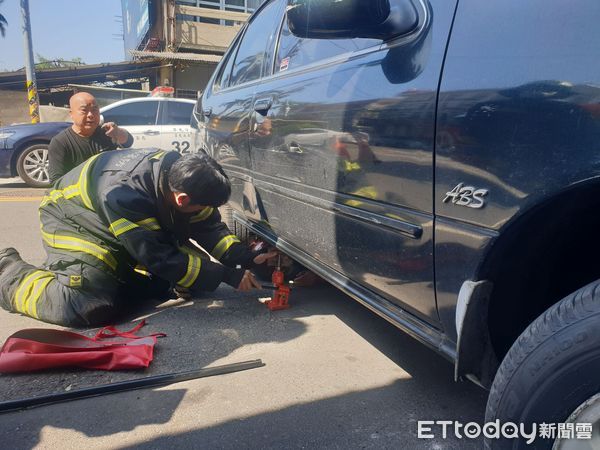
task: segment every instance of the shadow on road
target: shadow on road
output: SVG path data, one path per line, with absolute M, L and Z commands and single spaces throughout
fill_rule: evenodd
M 256 301 L 256 294 L 242 294 L 230 289 L 221 289 L 201 299 L 164 308 L 149 305 L 141 314 L 151 315 L 143 333 L 165 332 L 169 337 L 159 340 L 153 363 L 149 370 L 132 372 L 68 371 L 53 373 L 0 376 L 0 391 L 4 400 L 64 391 L 66 387 L 73 389 L 159 374 L 184 371 L 207 366 L 226 357 L 242 347 L 262 343 L 289 342 L 308 332 L 303 318 L 318 316 L 334 316 L 411 376 L 388 385 L 292 406 L 180 434 L 155 438 L 156 433 L 140 447 L 162 448 L 167 447 L 183 448 L 214 447 L 222 448 L 298 446 L 343 447 L 346 440 L 353 447 L 398 447 L 400 441 L 413 441 L 406 448 L 423 446 L 423 441 L 416 439 L 416 420 L 440 420 L 483 421 L 486 393 L 470 383 L 454 383 L 452 364 L 332 287 L 295 289 L 291 297 L 292 309 L 273 313 Z M 93 406 L 84 416 L 58 413 L 69 409 L 73 402 L 46 408 L 52 415 L 23 412 L 10 414 L 10 424 L 24 422 L 29 429 L 18 431 L 18 439 L 29 447 L 39 443 L 44 425 L 75 430 L 91 437 L 106 436 L 134 429 L 142 425 L 167 423 L 174 416 L 186 390 L 171 390 L 147 390 L 115 396 L 104 396 L 85 402 Z M 209 401 L 203 401 L 203 393 L 194 391 L 194 402 L 206 415 L 205 424 L 212 416 Z M 5 422 L 0 435 L 10 448 L 19 448 L 10 442 L 13 438 Z M 260 359 L 262 348 L 258 346 L 253 354 Z M 465 442 L 458 442 L 457 448 L 465 448 Z M 82 406 L 75 406 L 73 411 L 82 411 Z M 390 414 L 399 416 L 390 422 Z M 333 380 L 322 380 L 324 386 Z M 239 357 L 225 362 L 239 361 Z
M 435 402 L 417 403 L 413 400 L 429 387 L 417 380 L 410 379 L 397 381 L 384 387 L 355 392 L 254 415 L 250 417 L 231 420 L 212 426 L 150 439 L 139 444 L 121 448 L 128 449 L 155 448 L 213 448 L 228 449 L 251 448 L 399 448 L 407 449 L 416 448 L 462 449 L 482 447 L 482 440 L 459 440 L 450 436 L 447 440 L 441 440 L 441 430 L 432 430 L 439 439 L 429 440 L 417 439 L 417 420 L 460 420 L 463 424 L 472 421 L 481 422 L 484 417 L 472 415 L 473 402 L 459 394 L 453 395 L 453 405 L 448 405 L 442 410 L 436 408 Z M 398 416 L 399 410 L 410 412 Z
M 29 191 L 37 191 L 42 192 L 47 188 L 35 188 L 28 186 L 25 182 L 21 181 L 11 181 L 9 182 L 4 182 L 0 184 L 1 189 L 2 188 L 11 188 L 26 189 Z
M 43 420 L 39 420 L 41 415 L 24 412 L 3 417 L 3 424 L 0 428 L 0 436 L 3 448 L 18 449 L 30 449 L 40 444 L 42 437 L 42 429 L 48 426 L 56 428 L 75 430 L 89 437 L 109 436 L 124 432 L 131 431 L 143 425 L 164 424 L 170 421 L 174 412 L 184 397 L 186 392 L 184 388 L 174 390 L 153 390 L 137 391 L 124 395 L 111 395 L 92 399 L 82 403 L 78 401 L 60 404 L 45 409 L 53 414 L 46 413 Z M 115 444 L 113 448 L 119 446 Z

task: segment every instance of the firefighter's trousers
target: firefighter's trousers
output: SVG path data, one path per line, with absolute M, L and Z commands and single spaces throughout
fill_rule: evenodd
M 0 264 L 3 268 L 0 272 L 0 304 L 4 309 L 26 315 L 47 322 L 70 327 L 82 327 L 102 325 L 130 309 L 135 303 L 150 298 L 157 298 L 167 293 L 169 283 L 159 279 L 151 279 L 133 271 L 127 280 L 119 280 L 112 274 L 75 258 L 68 258 L 63 251 L 60 255 L 53 255 L 49 251 L 47 261 L 57 261 L 38 268 L 23 261 L 16 252 L 4 251 Z

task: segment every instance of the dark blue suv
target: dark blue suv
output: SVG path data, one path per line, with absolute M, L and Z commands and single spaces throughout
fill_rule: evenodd
M 251 18 L 233 42 L 195 108 L 193 126 L 197 128 L 196 148 L 218 158 L 234 184 L 230 205 L 236 225 L 257 234 L 454 363 L 457 378 L 466 378 L 491 390 L 485 420 L 520 423 L 592 422 L 595 439 L 600 439 L 600 171 L 600 4 L 597 0 L 570 2 L 547 0 L 268 0 Z M 524 448 L 524 440 L 487 440 L 489 448 Z M 552 447 L 554 439 L 538 439 L 536 448 Z

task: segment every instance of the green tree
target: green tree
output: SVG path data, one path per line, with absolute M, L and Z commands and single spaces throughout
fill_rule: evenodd
M 0 33 L 4 38 L 6 31 L 6 27 L 8 24 L 8 23 L 5 17 L 1 14 L 0 15 Z M 3 1 L 5 0 L 0 0 L 0 5 Z
M 85 65 L 85 64 L 80 57 L 73 58 L 70 60 L 66 60 L 62 58 L 49 59 L 43 56 L 36 52 L 36 58 L 38 62 L 35 65 L 37 70 L 38 69 L 65 68 L 75 66 Z

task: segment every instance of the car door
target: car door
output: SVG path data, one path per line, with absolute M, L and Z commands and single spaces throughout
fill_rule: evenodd
M 162 144 L 160 127 L 157 124 L 159 110 L 159 106 L 162 101 L 161 99 L 141 99 L 118 104 L 114 106 L 110 105 L 102 109 L 102 113 L 105 122 L 114 122 L 121 127 L 125 128 L 133 136 L 134 140 L 132 147 L 139 148 L 152 147 L 161 148 Z
M 248 139 L 250 115 L 253 105 L 254 93 L 262 75 L 267 57 L 266 49 L 271 48 L 277 33 L 272 24 L 281 18 L 285 0 L 269 0 L 264 3 L 236 38 L 217 69 L 196 109 L 195 116 L 202 142 L 198 147 L 209 153 L 226 169 L 232 184 L 232 192 L 230 203 L 237 209 L 241 209 L 244 202 L 244 186 L 252 177 L 251 163 L 249 155 Z
M 160 123 L 159 130 L 161 134 L 161 148 L 171 150 L 175 150 L 183 154 L 191 152 L 192 130 L 190 126 L 191 117 L 194 106 L 194 102 L 180 99 L 164 99 L 161 104 L 159 123 Z
M 418 1 L 411 2 L 417 12 L 419 22 L 411 33 L 386 41 L 371 39 L 302 39 L 291 34 L 286 19 L 282 21 L 271 73 L 256 90 L 251 121 L 250 148 L 256 187 L 270 225 L 277 235 L 336 271 L 430 322 L 438 322 L 434 284 L 433 249 L 433 172 L 435 105 L 444 52 L 456 1 L 432 0 L 426 4 Z M 411 0 L 391 0 L 392 9 Z

